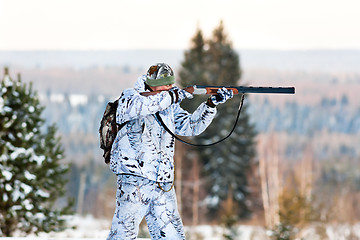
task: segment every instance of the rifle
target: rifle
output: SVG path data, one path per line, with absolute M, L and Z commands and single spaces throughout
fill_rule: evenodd
M 253 93 L 264 93 L 285 94 L 295 94 L 295 88 L 293 87 L 258 87 L 248 86 L 250 87 L 242 86 L 217 86 L 197 85 L 192 85 L 194 86 L 189 86 L 184 88 L 183 90 L 195 95 L 205 95 L 203 94 L 212 95 L 216 95 L 218 90 L 219 89 L 224 87 L 229 90 L 233 91 L 234 95 L 238 94 Z M 154 91 L 152 92 L 142 92 L 141 95 L 146 96 L 154 95 L 162 91 Z
M 172 136 L 179 141 L 192 146 L 203 147 L 211 146 L 221 142 L 228 138 L 232 133 L 235 129 L 238 121 L 243 104 L 244 96 L 245 93 L 264 93 L 287 94 L 295 94 L 295 87 L 256 87 L 248 86 L 250 87 L 240 86 L 213 86 L 194 85 L 182 89 L 194 95 L 201 95 L 205 94 L 212 95 L 217 95 L 217 90 L 224 87 L 233 91 L 234 95 L 238 94 L 242 94 L 240 103 L 236 119 L 233 127 L 229 134 L 224 138 L 209 144 L 195 144 L 187 142 L 178 137 L 172 132 L 167 127 L 162 120 L 158 112 L 155 114 L 157 118 L 166 131 Z M 154 95 L 163 91 L 153 91 L 151 92 L 141 92 L 140 95 L 147 96 Z

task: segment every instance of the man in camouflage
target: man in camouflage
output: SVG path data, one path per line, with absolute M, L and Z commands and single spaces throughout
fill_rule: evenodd
M 116 196 L 116 208 L 108 238 L 113 240 L 124 239 L 136 239 L 140 222 L 145 217 L 151 237 L 151 239 L 163 239 L 172 240 L 185 239 L 184 228 L 178 211 L 175 191 L 173 187 L 174 177 L 174 150 L 175 140 L 161 125 L 154 113 L 158 112 L 166 126 L 177 135 L 186 136 L 194 136 L 203 132 L 215 117 L 217 104 L 224 102 L 233 96 L 232 90 L 219 89 L 217 97 L 213 96 L 209 98 L 207 102 L 201 103 L 195 111 L 191 114 L 180 107 L 180 102 L 186 98 L 192 98 L 192 94 L 173 86 L 175 79 L 173 71 L 166 63 L 159 63 L 150 67 L 146 75 L 139 77 L 134 88 L 124 90 L 119 100 L 116 119 L 118 124 L 126 123 L 124 127 L 120 129 L 113 144 L 110 157 L 110 168 L 118 177 L 117 182 L 118 186 Z M 140 94 L 147 91 L 160 91 L 158 93 L 147 97 Z

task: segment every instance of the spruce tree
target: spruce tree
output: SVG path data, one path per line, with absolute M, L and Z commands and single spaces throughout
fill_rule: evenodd
M 180 84 L 184 87 L 193 85 L 198 84 L 204 84 L 207 82 L 206 79 L 205 63 L 206 53 L 205 48 L 206 44 L 202 32 L 199 28 L 191 41 L 191 48 L 184 53 L 185 60 L 181 64 L 181 68 L 179 72 Z M 190 100 L 185 98 L 182 102 L 182 106 L 189 111 L 194 111 L 199 104 L 204 101 L 208 97 L 200 95 Z
M 57 129 L 55 125 L 45 126 L 45 122 L 41 115 L 44 108 L 40 103 L 37 93 L 33 90 L 31 84 L 22 83 L 19 75 L 17 81 L 10 78 L 7 67 L 1 83 L 0 94 L 0 207 L 0 236 L 13 236 L 15 229 L 24 234 L 55 231 L 62 231 L 65 226 L 64 214 L 71 214 L 72 201 L 66 201 L 63 207 L 54 208 L 55 201 L 64 195 L 66 181 L 63 176 L 68 170 L 69 165 L 61 164 L 60 160 L 64 158 L 64 151 L 60 143 L 60 139 L 56 134 Z
M 220 210 L 225 211 L 222 207 L 225 202 L 233 204 L 232 213 L 242 217 L 246 216 L 250 213 L 246 203 L 249 195 L 247 176 L 248 171 L 252 164 L 255 154 L 255 148 L 254 141 L 256 134 L 254 128 L 250 123 L 249 115 L 246 110 L 246 98 L 236 129 L 228 139 L 216 145 L 209 147 L 204 147 L 196 148 L 203 163 L 203 173 L 207 181 L 208 194 L 206 199 L 211 212 L 215 214 Z M 222 22 L 213 32 L 213 37 L 205 42 L 199 29 L 192 41 L 192 48 L 185 53 L 185 59 L 179 72 L 182 85 L 189 85 L 189 78 L 192 84 L 204 85 L 239 85 L 241 76 L 239 57 L 224 31 L 224 27 Z M 193 139 L 198 143 L 207 144 L 214 142 L 226 136 L 229 132 L 234 124 L 240 100 L 240 96 L 236 96 L 224 104 L 217 106 L 218 111 L 217 116 L 212 123 L 203 134 Z M 191 112 L 194 108 L 194 105 L 187 101 L 182 106 Z

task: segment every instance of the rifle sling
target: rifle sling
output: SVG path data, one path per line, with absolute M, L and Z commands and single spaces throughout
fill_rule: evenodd
M 208 144 L 197 144 L 188 142 L 180 138 L 173 133 L 165 124 L 160 116 L 159 112 L 155 113 L 156 118 L 157 118 L 160 125 L 173 137 L 177 140 L 183 143 L 191 146 L 200 147 L 206 147 L 214 145 L 219 143 L 223 141 L 229 137 L 234 131 L 236 127 L 238 120 L 240 116 L 241 111 L 243 104 L 244 98 L 244 94 L 242 94 L 238 111 L 236 119 L 232 129 L 226 137 L 215 142 Z

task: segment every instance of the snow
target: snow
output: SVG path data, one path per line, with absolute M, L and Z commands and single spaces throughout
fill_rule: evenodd
M 11 179 L 13 175 L 10 171 L 3 169 L 1 169 L 1 172 L 3 176 L 4 176 L 7 181 L 11 181 L 9 180 Z
M 29 106 L 29 108 L 28 108 L 30 113 L 31 113 L 35 111 L 35 107 L 33 106 Z
M 21 210 L 22 210 L 22 207 L 19 205 L 15 205 L 11 207 L 10 210 L 14 211 Z
M 1 96 L 0 98 L 0 112 L 3 112 L 4 110 L 4 100 Z
M 50 93 L 49 100 L 45 94 L 39 94 L 39 98 L 41 102 L 45 102 L 49 101 L 53 103 L 63 103 L 67 100 L 67 96 L 61 93 L 52 93 L 51 95 Z M 70 94 L 69 96 L 68 94 L 68 99 L 71 105 L 71 106 L 75 107 L 79 105 L 86 105 L 88 102 L 88 96 L 84 94 Z
M 8 155 L 0 155 L 0 161 L 4 161 L 4 162 L 8 160 L 9 159 Z M 2 172 L 3 170 L 4 169 L 0 169 Z M 3 166 L 1 165 L 0 165 L 1 168 Z
M 30 173 L 30 172 L 26 170 L 24 173 L 25 178 L 29 180 L 33 180 L 37 178 L 36 177 L 35 175 Z
M 49 239 L 53 240 L 53 238 L 41 237 L 30 237 L 32 238 L 24 237 L 7 237 L 9 238 L 3 237 L 5 238 L 0 237 L 0 240 L 51 240 Z M 60 238 L 58 239 L 75 240 L 104 240 L 107 238 Z M 136 238 L 139 240 L 149 240 L 151 239 L 140 238 Z
M 19 199 L 25 199 L 25 196 L 30 193 L 33 189 L 28 185 L 24 183 L 22 183 L 17 180 L 16 180 L 13 187 L 11 185 L 7 184 L 5 186 L 6 190 L 10 192 L 11 190 L 11 195 L 12 199 L 14 202 L 18 200 Z M 20 189 L 21 187 L 22 191 Z
M 36 219 L 43 220 L 46 218 L 44 214 L 42 213 L 36 213 L 34 216 Z
M 69 97 L 70 102 L 71 106 L 76 107 L 78 105 L 83 105 L 87 104 L 88 100 L 88 99 L 87 95 L 81 94 L 71 94 Z
M 42 197 L 47 198 L 51 195 L 50 194 L 40 189 L 35 193 L 38 195 Z
M 45 156 L 41 155 L 41 156 L 34 155 L 36 156 L 33 156 L 33 160 L 37 162 L 38 166 L 39 164 L 40 166 L 45 159 Z
M 13 86 L 13 82 L 9 76 L 10 75 L 5 75 L 3 81 L 4 81 L 4 85 L 7 87 L 9 87 Z
M 16 148 L 15 151 L 14 151 L 10 154 L 10 158 L 12 159 L 16 159 L 20 154 L 25 154 L 29 152 L 24 148 Z
M 33 134 L 35 133 L 31 132 L 27 134 L 26 134 L 24 139 L 27 141 L 28 141 L 35 135 Z
M 208 197 L 210 196 L 206 197 L 205 202 L 206 204 L 212 206 L 216 206 L 219 202 L 220 200 L 218 196 Z
M 9 133 L 8 135 L 9 139 L 14 141 L 15 139 L 14 135 L 12 134 L 14 133 Z
M 62 94 L 51 94 L 50 97 L 50 101 L 53 102 L 59 103 L 63 103 L 65 99 L 65 96 Z
M 76 226 L 76 229 L 69 228 L 62 232 L 39 233 L 39 236 L 35 236 L 33 233 L 25 238 L 14 238 L 10 240 L 30 239 L 34 239 L 38 240 L 43 239 L 74 239 L 72 240 L 79 239 L 84 239 L 88 240 L 93 239 L 106 239 L 110 229 L 111 223 L 109 220 L 100 219 L 96 219 L 90 215 L 84 216 L 75 215 L 75 216 L 67 216 L 69 226 Z M 38 215 L 39 219 L 46 217 L 44 216 Z
M 32 205 L 28 199 L 25 199 L 22 203 L 24 204 L 25 208 L 25 209 L 29 211 L 33 209 L 34 206 Z
M 14 151 L 15 147 L 9 142 L 6 142 L 5 144 L 6 148 L 10 151 Z
M 24 195 L 17 189 L 15 189 L 12 193 L 12 199 L 14 202 L 18 200 L 20 198 L 22 198 L 20 197 Z
M 89 215 L 87 216 L 82 216 L 76 215 L 67 217 L 70 225 L 77 227 L 74 229 L 68 229 L 62 232 L 57 233 L 53 232 L 49 233 L 40 233 L 38 236 L 31 234 L 26 237 L 19 237 L 21 236 L 18 231 L 13 238 L 0 238 L 0 240 L 25 240 L 29 239 L 34 240 L 62 239 L 73 240 L 95 240 L 106 239 L 111 225 L 111 219 L 97 219 Z M 323 239 L 317 230 L 318 227 L 323 228 L 326 232 L 328 240 L 342 240 L 349 239 L 352 233 L 357 240 L 360 235 L 360 224 L 350 225 L 345 224 L 341 225 L 323 225 L 310 227 L 302 230 L 302 239 L 309 240 L 317 240 Z M 223 239 L 224 229 L 220 226 L 200 225 L 195 227 L 185 226 L 185 231 L 188 238 L 186 239 L 195 239 L 218 240 Z M 236 229 L 237 235 L 236 240 L 265 240 L 269 239 L 265 228 L 258 226 L 239 225 Z M 40 219 L 44 219 L 46 217 L 42 214 L 35 214 L 34 216 Z M 148 240 L 148 238 L 137 238 L 140 240 Z
M 14 160 L 20 156 L 21 155 L 31 155 L 31 160 L 37 162 L 38 165 L 41 165 L 44 160 L 46 159 L 44 155 L 41 155 L 39 156 L 34 153 L 34 149 L 30 148 L 29 149 L 21 148 L 17 148 L 13 146 L 9 143 L 7 142 L 6 144 L 8 149 L 13 151 L 10 155 L 10 159 Z M 31 133 L 30 133 L 25 136 L 25 139 L 29 139 L 35 134 Z M 28 177 L 30 177 L 31 179 L 31 177 L 28 173 Z
M 6 106 L 4 107 L 3 108 L 3 112 L 12 112 L 12 108 L 11 108 L 7 106 Z
M 89 215 L 87 216 L 81 216 L 77 215 L 68 217 L 69 225 L 77 227 L 74 229 L 68 229 L 62 232 L 57 233 L 53 232 L 49 233 L 40 233 L 38 237 L 33 234 L 29 235 L 25 238 L 18 237 L 12 238 L 6 238 L 10 240 L 21 240 L 30 239 L 34 240 L 57 239 L 80 240 L 80 239 L 89 240 L 106 239 L 110 229 L 111 223 L 111 219 L 97 219 Z M 186 235 L 189 235 L 188 239 L 195 239 L 218 240 L 222 239 L 222 235 L 224 232 L 223 228 L 219 226 L 200 225 L 200 226 L 193 227 L 185 226 Z M 240 237 L 239 239 L 263 240 L 265 235 L 265 231 L 262 227 L 244 226 L 239 226 L 238 231 Z M 149 238 L 136 238 L 138 239 L 149 240 Z M 45 216 L 38 215 L 40 219 Z M 147 232 L 147 227 L 144 231 Z M 0 238 L 0 240 L 5 239 L 4 238 Z M 20 236 L 20 233 L 16 233 Z
M 9 201 L 7 200 L 9 199 L 7 194 L 5 193 L 3 193 L 3 201 L 5 202 Z
M 5 184 L 5 190 L 9 192 L 13 189 L 12 188 L 10 184 Z
M 11 196 L 12 194 L 12 199 L 14 202 L 18 200 L 19 199 L 25 199 L 25 196 L 32 191 L 32 187 L 24 183 L 22 183 L 17 180 L 16 180 L 13 187 L 14 189 L 12 191 Z M 20 188 L 24 191 L 19 191 L 21 190 L 18 188 Z
M 23 190 L 24 190 L 24 194 L 26 195 L 30 193 L 32 191 L 32 187 L 24 183 L 21 183 L 20 185 Z

